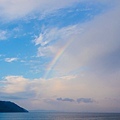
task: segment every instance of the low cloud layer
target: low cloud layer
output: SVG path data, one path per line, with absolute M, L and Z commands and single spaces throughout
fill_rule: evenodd
M 79 76 L 74 77 L 72 76 L 67 76 L 49 79 L 48 80 L 42 79 L 32 79 L 34 80 L 27 79 L 21 76 L 8 76 L 4 79 L 0 81 L 1 86 L 0 87 L 0 95 L 2 100 L 8 100 L 15 101 L 25 106 L 26 108 L 31 109 L 37 109 L 42 108 L 51 109 L 53 108 L 59 110 L 63 110 L 63 107 L 65 108 L 64 110 L 71 110 L 71 107 L 73 111 L 79 110 L 78 111 L 82 109 L 89 110 L 90 105 L 91 106 L 93 111 L 96 110 L 100 111 L 101 110 L 108 110 L 112 107 L 110 103 L 114 103 L 114 106 L 118 107 L 119 95 L 118 97 L 119 91 L 118 92 L 119 87 L 119 83 L 117 80 L 113 81 L 112 82 L 112 77 L 109 81 L 109 85 L 107 81 L 104 81 L 104 85 L 103 82 L 100 77 L 99 79 L 90 75 L 86 76 L 86 75 L 81 77 Z M 106 98 L 110 98 L 111 99 L 106 99 Z M 118 82 L 117 84 L 116 86 L 116 82 Z M 90 104 L 88 103 L 92 103 L 92 105 Z M 87 104 L 89 105 L 87 108 Z M 101 109 L 98 107 L 102 107 Z M 79 105 L 76 107 L 74 106 Z M 61 97 L 58 96 L 63 96 Z M 65 96 L 70 96 L 68 97 Z M 78 106 L 80 105 L 81 107 Z

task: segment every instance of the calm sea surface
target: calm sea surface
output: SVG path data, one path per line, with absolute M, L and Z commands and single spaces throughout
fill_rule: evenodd
M 63 112 L 65 113 L 61 112 L 31 112 L 27 113 L 0 113 L 0 120 L 120 120 L 120 113 L 106 113 L 108 114 L 104 113 L 73 113 Z

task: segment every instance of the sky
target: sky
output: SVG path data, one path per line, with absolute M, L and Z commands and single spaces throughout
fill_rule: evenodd
M 55 110 L 60 111 L 83 112 L 120 112 L 120 57 L 120 0 L 62 0 L 60 1 L 54 0 L 0 0 L 0 100 L 12 101 L 29 110 Z

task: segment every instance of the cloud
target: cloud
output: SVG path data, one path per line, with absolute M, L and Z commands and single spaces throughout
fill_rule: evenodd
M 94 72 L 97 74 L 102 74 L 107 73 L 105 74 L 110 74 L 119 70 L 120 67 L 118 66 L 120 65 L 119 58 L 120 57 L 119 53 L 120 43 L 119 39 L 120 37 L 119 32 L 120 28 L 119 23 L 120 20 L 119 13 L 120 10 L 118 6 L 114 8 L 113 8 L 103 14 L 97 16 L 92 20 L 81 25 L 79 24 L 75 26 L 80 26 L 78 27 L 73 27 L 72 31 L 73 30 L 74 31 L 71 35 L 71 33 L 66 37 L 65 33 L 63 36 L 63 38 L 60 39 L 59 44 L 54 44 L 56 45 L 52 47 L 55 48 L 60 48 L 61 44 L 64 43 L 64 37 L 67 39 L 67 43 L 68 42 L 72 40 L 72 42 L 67 48 L 60 58 L 56 65 L 54 67 L 53 71 L 56 71 L 60 73 L 61 75 L 66 73 L 67 74 L 71 73 L 72 72 L 78 71 L 78 72 L 86 69 L 87 70 L 91 70 L 89 71 Z M 66 33 L 69 33 L 69 31 L 67 32 L 66 30 Z M 82 28 L 82 32 L 81 30 L 80 28 Z
M 61 28 L 53 28 L 49 29 L 49 28 L 42 31 L 39 36 L 35 36 L 37 37 L 32 41 L 36 44 L 35 45 L 39 46 L 38 47 L 38 53 L 37 53 L 39 57 L 42 56 L 44 56 L 55 55 L 60 48 L 61 47 L 63 47 L 64 44 L 66 44 L 68 37 L 72 36 L 74 34 L 79 34 L 77 33 L 81 34 L 82 30 L 82 26 L 81 28 L 80 25 L 72 25 L 74 26 L 69 26 Z M 62 45 L 60 46 L 55 47 L 56 45 L 56 43 Z M 59 41 L 61 41 L 61 39 L 63 43 L 61 43 L 62 42 L 57 43 Z M 76 28 L 79 31 L 75 31 Z
M 67 102 L 71 102 L 84 103 L 93 103 L 95 101 L 93 99 L 89 98 L 78 98 L 75 100 L 71 98 L 58 98 L 55 100 L 60 101 L 61 101 L 65 102 L 63 101 Z
M 51 13 L 53 13 L 57 10 L 64 8 L 65 8 L 74 4 L 77 3 L 77 4 L 83 2 L 89 3 L 90 1 L 89 0 L 71 0 L 67 1 L 61 0 L 61 1 L 59 4 L 57 0 L 48 0 L 50 1 L 44 0 L 10 0 L 12 1 L 6 0 L 0 0 L 0 18 L 3 20 L 7 21 L 11 20 L 20 19 L 27 16 L 30 17 L 36 18 L 35 14 L 33 13 L 39 14 L 40 17 L 38 18 L 43 18 L 47 15 Z M 106 0 L 101 0 L 103 1 L 98 0 L 97 2 L 101 3 L 106 3 Z M 110 4 L 112 0 L 109 0 L 109 4 Z M 95 2 L 97 1 L 93 0 L 91 2 Z
M 40 40 L 36 41 L 36 46 L 37 44 L 40 49 L 41 45 L 43 47 L 47 46 L 48 48 L 50 43 L 55 38 L 60 39 L 56 43 L 52 45 L 52 49 L 56 51 L 52 53 L 56 55 L 60 52 L 58 52 L 66 43 L 71 41 L 64 52 L 59 58 L 57 62 L 52 69 L 56 74 L 55 76 L 72 75 L 76 74 L 77 77 L 67 80 L 63 78 L 58 77 L 49 79 L 47 82 L 43 82 L 45 86 L 50 86 L 48 87 L 44 87 L 46 91 L 46 93 L 43 89 L 43 93 L 38 94 L 42 96 L 43 94 L 47 96 L 53 94 L 58 96 L 62 96 L 63 98 L 56 97 L 58 101 L 63 101 L 65 97 L 70 98 L 75 98 L 77 103 L 81 103 L 80 105 L 82 105 L 81 109 L 88 109 L 87 105 L 82 103 L 93 103 L 90 108 L 100 110 L 104 109 L 105 111 L 109 111 L 110 109 L 114 111 L 116 106 L 118 109 L 118 103 L 104 100 L 104 98 L 114 96 L 118 101 L 120 98 L 119 94 L 120 88 L 119 89 L 120 80 L 119 82 L 120 72 L 119 52 L 120 50 L 120 40 L 119 42 L 120 34 L 119 35 L 120 28 L 119 24 L 120 18 L 119 13 L 120 9 L 119 5 L 102 14 L 95 17 L 94 19 L 83 24 L 78 24 L 74 26 L 71 26 L 63 28 L 58 28 L 49 29 L 47 33 L 43 31 L 42 36 Z M 71 102 L 59 102 L 61 106 L 66 103 L 67 104 Z M 53 29 L 56 36 L 51 36 Z M 45 39 L 48 33 L 49 39 Z M 98 102 L 94 102 L 93 98 L 94 99 Z M 67 31 L 68 28 L 71 31 Z M 50 42 L 44 42 L 48 40 Z M 38 38 L 42 35 L 40 34 Z M 81 30 L 82 27 L 82 32 Z
M 42 78 L 36 79 L 28 79 L 21 76 L 8 76 L 4 78 L 4 79 L 0 81 L 1 85 L 0 86 L 0 93 L 9 95 L 21 96 L 21 97 L 25 96 L 29 98 L 29 100 L 24 100 L 24 104 L 27 104 L 29 108 L 29 106 L 33 106 L 33 108 L 46 108 L 50 109 L 53 108 L 61 110 L 66 109 L 64 110 L 83 111 L 112 111 L 119 110 L 120 106 L 116 101 L 105 99 L 106 98 L 115 98 L 118 102 L 120 99 L 119 93 L 120 89 L 119 84 L 120 86 L 120 64 L 119 60 L 120 40 L 119 42 L 120 34 L 119 35 L 120 28 L 119 23 L 120 19 L 119 15 L 120 7 L 116 7 L 118 8 L 113 8 L 105 13 L 95 17 L 94 19 L 82 25 L 78 24 L 74 26 L 70 26 L 62 28 L 57 28 L 47 29 L 48 33 L 44 30 L 40 35 L 35 38 L 35 43 L 38 47 L 38 53 L 41 57 L 41 48 L 51 47 L 51 42 L 55 42 L 52 45 L 52 50 L 49 51 L 56 56 L 59 52 L 64 46 L 67 42 L 69 43 L 64 52 L 59 58 L 57 62 L 54 66 L 52 70 L 53 70 L 57 77 L 52 76 L 52 78 L 49 77 L 47 80 Z M 42 55 L 48 55 L 47 50 L 46 52 L 42 51 Z M 57 39 L 59 40 L 56 42 L 53 40 Z M 83 103 L 93 103 L 91 104 L 85 104 Z M 93 98 L 94 99 L 98 102 L 94 102 Z M 65 102 L 59 102 L 61 101 L 67 101 Z M 47 105 L 51 102 L 52 104 Z M 75 102 L 71 101 L 75 100 Z M 40 38 L 38 37 L 43 36 Z M 57 102 L 57 104 L 54 103 Z
M 40 47 L 38 48 L 37 57 L 43 57 L 41 56 L 50 57 L 52 54 L 53 49 L 52 46 L 43 46 L 45 47 Z
M 115 66 L 114 64 L 119 64 L 119 57 L 114 53 L 118 54 L 119 49 L 119 45 L 118 47 L 112 45 L 118 45 L 116 39 L 113 44 L 112 38 L 113 40 L 115 36 L 116 38 L 116 31 L 114 31 L 117 27 L 118 22 L 119 20 L 115 23 L 113 19 L 110 19 L 112 15 L 114 19 L 115 14 L 119 14 L 115 12 L 120 10 L 115 10 L 116 6 L 114 6 L 116 2 L 114 2 L 110 0 L 109 3 L 105 0 L 101 1 L 98 1 L 107 4 L 110 8 L 112 3 L 114 4 L 111 9 L 106 8 L 106 10 L 100 14 L 95 15 L 94 18 L 89 21 L 85 21 L 84 23 L 79 23 L 72 25 L 71 25 L 64 27 L 48 27 L 47 25 L 47 28 L 43 27 L 42 28 L 39 35 L 35 37 L 33 41 L 37 48 L 37 57 L 50 57 L 51 63 L 48 63 L 46 70 L 50 71 L 50 67 L 52 71 L 50 75 L 51 77 L 53 72 L 57 75 L 54 76 L 58 76 L 67 75 L 70 73 L 74 73 L 72 74 L 78 73 L 86 69 L 93 70 L 94 72 L 94 70 L 98 73 L 104 72 L 102 71 L 104 70 L 110 72 L 106 69 L 110 69 L 108 67 L 113 66 L 111 65 Z M 104 31 L 102 25 L 106 26 L 105 29 L 105 33 Z M 53 66 L 49 67 L 51 65 L 52 61 L 54 62 Z M 110 36 L 112 37 L 107 38 L 108 34 L 112 35 Z M 109 41 L 110 43 L 109 48 L 107 45 Z M 110 57 L 114 55 L 114 60 Z M 94 69 L 98 69 L 96 68 L 100 68 L 99 71 Z M 115 62 L 112 65 L 111 63 Z M 91 4 L 92 2 L 95 0 L 92 0 Z M 50 76 L 48 74 L 48 76 L 46 78 Z M 64 65 L 64 70 L 63 68 Z M 113 25 L 113 29 L 112 28 Z
M 4 85 L 2 89 L 4 92 L 5 93 L 13 93 L 24 92 L 26 88 L 26 86 L 28 82 L 26 79 L 20 76 L 8 76 L 4 78 L 6 79 L 2 82 Z
M 119 86 L 120 82 L 117 80 L 112 81 L 113 77 L 115 76 L 111 76 L 111 80 L 109 80 L 109 85 L 107 80 L 102 82 L 101 78 L 97 78 L 91 74 L 84 74 L 84 76 L 75 76 L 77 77 L 70 76 L 58 77 L 45 80 L 46 79 L 28 79 L 21 76 L 7 76 L 2 80 L 0 80 L 0 85 L 1 83 L 0 90 L 0 95 L 2 99 L 3 100 L 7 100 L 7 99 L 16 101 L 30 109 L 37 109 L 41 108 L 45 109 L 50 109 L 63 110 L 63 108 L 66 112 L 68 109 L 73 111 L 88 110 L 92 109 L 93 111 L 95 110 L 99 110 L 101 107 L 101 110 L 106 109 L 106 111 L 110 109 L 111 103 L 111 101 L 113 105 L 113 101 L 104 99 L 105 98 L 111 98 L 113 95 L 116 100 L 120 99 L 118 95 L 119 93 Z M 114 105 L 112 106 L 118 106 L 118 102 L 114 101 Z M 89 104 L 89 107 L 86 103 L 93 103 L 91 104 L 93 105 Z M 62 96 L 62 99 L 61 97 L 57 96 Z M 68 96 L 70 97 L 65 97 Z M 77 97 L 80 96 L 79 98 Z
M 81 71 L 85 68 L 86 69 L 92 69 L 93 71 L 98 68 L 100 68 L 98 72 L 100 72 L 99 73 L 103 71 L 103 68 L 106 71 L 110 71 L 109 67 L 114 66 L 119 64 L 119 55 L 115 55 L 120 53 L 119 52 L 119 36 L 118 32 L 120 27 L 118 27 L 119 22 L 119 18 L 118 14 L 119 8 L 115 6 L 116 9 L 112 8 L 103 13 L 104 14 L 97 15 L 90 21 L 88 21 L 84 23 L 79 23 L 75 25 L 71 25 L 66 27 L 59 28 L 55 27 L 51 28 L 43 29 L 39 35 L 33 40 L 35 44 L 38 48 L 37 56 L 39 57 L 44 56 L 53 58 L 53 62 L 55 60 L 57 61 L 52 69 L 58 75 L 66 75 L 70 73 L 78 73 L 76 72 Z M 110 18 L 113 16 L 114 20 Z M 111 69 L 111 71 L 114 70 L 115 69 Z M 56 60 L 56 56 L 58 57 Z M 103 1 L 106 2 L 108 1 Z M 104 25 L 104 30 L 103 28 Z M 112 40 L 115 39 L 114 41 Z M 109 47 L 108 45 L 109 42 Z M 112 58 L 114 57 L 115 59 Z M 63 68 L 64 65 L 64 70 Z
M 36 39 L 32 41 L 35 42 L 35 45 L 39 45 L 39 43 L 42 47 L 43 46 L 47 44 L 47 42 L 42 42 L 43 38 L 43 35 L 41 34 L 36 38 L 34 38 Z
M 50 79 L 47 81 L 44 79 L 36 79 L 30 80 L 25 78 L 21 76 L 7 76 L 4 78 L 5 79 L 1 81 L 1 84 L 3 84 L 2 89 L 1 93 L 2 92 L 7 93 L 15 93 L 29 91 L 31 92 L 32 90 L 39 94 L 42 92 L 45 93 L 51 92 L 51 95 L 54 90 L 55 92 L 61 90 L 64 86 L 62 88 L 63 81 L 65 81 L 63 80 L 68 81 L 76 77 L 71 76 L 67 76 L 59 78 Z M 66 79 L 67 78 L 69 79 Z
M 0 40 L 6 40 L 7 38 L 7 31 L 1 30 L 0 31 Z
M 46 1 L 48 0 L 15 0 L 17 1 L 11 0 L 12 1 L 6 0 L 1 0 L 0 3 L 0 11 L 1 9 L 0 14 L 1 18 L 3 18 L 7 20 L 8 18 L 8 20 L 12 20 L 24 17 L 28 15 L 34 13 L 32 12 L 37 12 L 41 14 L 44 13 L 44 14 L 57 9 L 63 8 L 70 5 L 75 2 L 79 0 L 74 0 L 64 1 L 62 0 L 58 5 L 58 1 L 54 0 Z
M 18 60 L 18 58 L 5 58 L 5 61 L 10 63 Z
M 70 102 L 74 102 L 74 99 L 70 98 L 58 98 L 55 100 L 59 101 L 63 101 Z
M 79 98 L 76 100 L 78 103 L 82 103 L 80 102 L 85 103 L 93 103 L 94 101 L 90 98 Z

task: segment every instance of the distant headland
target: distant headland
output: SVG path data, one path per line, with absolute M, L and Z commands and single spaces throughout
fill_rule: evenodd
M 8 101 L 0 101 L 0 112 L 29 112 L 27 110 L 23 108 L 12 102 Z

